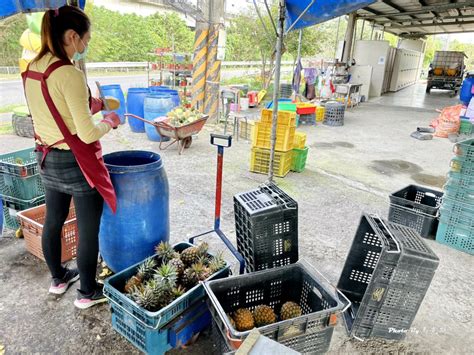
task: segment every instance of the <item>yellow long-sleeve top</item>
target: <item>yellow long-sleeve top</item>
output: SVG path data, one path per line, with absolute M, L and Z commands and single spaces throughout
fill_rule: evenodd
M 89 108 L 89 94 L 85 78 L 83 72 L 72 65 L 66 65 L 55 70 L 46 81 L 48 89 L 54 103 L 71 133 L 78 135 L 79 139 L 88 144 L 97 141 L 112 128 L 106 123 L 94 123 L 91 112 Z M 25 91 L 28 104 L 33 121 L 34 127 L 36 133 L 46 145 L 50 145 L 64 138 L 63 137 L 46 103 L 42 93 L 40 81 L 30 79 L 26 79 Z M 55 57 L 51 54 L 47 54 L 38 61 L 30 65 L 30 70 L 41 72 L 45 72 L 48 66 L 59 59 Z M 68 145 L 64 143 L 54 147 L 60 149 L 70 149 Z

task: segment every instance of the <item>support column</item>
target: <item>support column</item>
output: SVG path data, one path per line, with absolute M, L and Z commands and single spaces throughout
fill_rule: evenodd
M 218 114 L 219 100 L 220 72 L 221 74 L 221 60 L 217 60 L 217 55 L 219 32 L 224 27 L 224 16 L 225 4 L 224 0 L 209 0 L 209 21 L 210 23 L 207 43 L 206 76 L 205 94 L 204 109 L 204 113 L 208 114 L 211 120 L 216 119 Z
M 342 62 L 348 63 L 347 62 L 351 59 L 352 53 L 352 47 L 356 22 L 356 14 L 354 13 L 350 13 L 352 14 L 349 14 L 346 32 L 344 41 L 345 41 L 344 45 L 344 49 L 342 58 Z
M 206 70 L 207 48 L 209 29 L 208 23 L 204 22 L 197 22 L 196 25 L 195 38 L 193 54 L 193 62 L 192 85 L 192 106 L 198 108 L 202 113 L 204 109 L 205 88 L 206 78 Z

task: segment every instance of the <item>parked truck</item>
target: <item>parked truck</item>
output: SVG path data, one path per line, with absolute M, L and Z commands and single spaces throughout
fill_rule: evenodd
M 465 67 L 464 62 L 464 58 L 467 58 L 464 52 L 456 51 L 436 51 L 432 62 L 429 69 L 426 93 L 430 94 L 432 88 L 439 89 L 450 90 L 452 98 L 457 95 L 461 86 L 464 74 Z

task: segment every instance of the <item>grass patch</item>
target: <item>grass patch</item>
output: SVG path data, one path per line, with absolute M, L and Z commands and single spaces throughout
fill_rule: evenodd
M 10 105 L 0 106 L 0 113 L 7 113 L 11 112 L 16 108 L 22 106 L 21 104 L 8 104 Z
M 0 135 L 9 135 L 14 134 L 14 131 L 12 126 L 10 122 L 6 123 L 1 123 L 0 126 Z

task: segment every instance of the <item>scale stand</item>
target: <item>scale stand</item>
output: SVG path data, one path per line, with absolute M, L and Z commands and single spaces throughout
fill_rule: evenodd
M 223 163 L 224 148 L 228 148 L 231 147 L 232 141 L 232 135 L 223 135 L 210 133 L 210 144 L 217 146 L 217 164 L 216 187 L 215 213 L 214 220 L 214 229 L 204 233 L 191 237 L 188 242 L 192 243 L 197 238 L 212 233 L 216 233 L 223 242 L 238 261 L 240 265 L 239 271 L 242 275 L 244 272 L 245 262 L 243 257 L 236 249 L 220 228 L 221 201 L 222 199 L 222 185 Z

